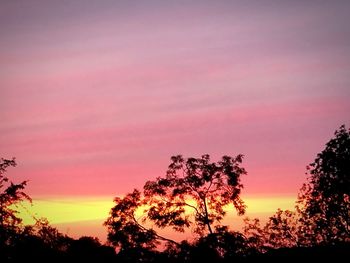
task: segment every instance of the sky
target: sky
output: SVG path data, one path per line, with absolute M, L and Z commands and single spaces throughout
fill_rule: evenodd
M 101 223 L 107 216 L 114 197 L 142 187 L 145 181 L 164 175 L 172 155 L 181 154 L 185 157 L 197 157 L 208 153 L 215 162 L 223 155 L 245 155 L 243 165 L 249 173 L 242 178 L 244 189 L 242 195 L 250 201 L 251 213 L 259 213 L 259 206 L 267 206 L 272 211 L 280 206 L 291 207 L 299 189 L 306 180 L 306 165 L 312 162 L 339 126 L 343 124 L 350 125 L 350 1 L 94 1 L 90 0 L 60 1 L 14 0 L 0 2 L 0 141 L 1 157 L 7 158 L 16 157 L 18 165 L 7 172 L 13 181 L 29 180 L 26 191 L 34 200 L 33 210 L 73 235 L 86 231 L 103 239 Z

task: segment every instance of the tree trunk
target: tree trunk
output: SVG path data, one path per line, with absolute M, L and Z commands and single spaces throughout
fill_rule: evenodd
M 207 206 L 206 201 L 206 200 L 207 199 L 203 198 L 204 207 L 205 211 L 205 222 L 208 228 L 209 233 L 212 234 L 213 234 L 213 233 L 210 223 L 209 219 Z

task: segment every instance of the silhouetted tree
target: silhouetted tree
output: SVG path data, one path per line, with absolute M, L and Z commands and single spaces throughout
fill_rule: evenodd
M 83 236 L 76 240 L 72 240 L 68 249 L 67 254 L 70 259 L 75 262 L 111 262 L 115 259 L 115 252 L 113 248 L 108 246 L 102 245 L 99 240 L 95 237 Z
M 110 216 L 105 223 L 108 227 L 108 239 L 112 245 L 118 248 L 121 255 L 132 251 L 132 255 L 138 254 L 141 258 L 146 255 L 142 255 L 155 248 L 158 244 L 156 237 L 156 232 L 143 226 L 137 221 L 136 210 L 144 205 L 144 201 L 142 200 L 140 191 L 134 190 L 133 192 L 128 194 L 123 198 L 116 197 L 113 201 L 117 204 L 110 210 Z
M 247 244 L 251 249 L 255 249 L 256 251 L 265 252 L 273 248 L 280 248 L 293 247 L 303 245 L 302 241 L 305 241 L 300 237 L 304 236 L 301 233 L 302 226 L 300 223 L 300 219 L 299 214 L 293 211 L 285 210 L 278 209 L 275 214 L 268 219 L 264 226 L 260 226 L 260 220 L 256 218 L 252 220 L 246 218 L 245 220 L 244 233 L 247 239 Z
M 249 249 L 246 245 L 246 239 L 242 233 L 234 231 L 230 231 L 225 225 L 220 227 L 216 227 L 215 233 L 202 237 L 196 242 L 196 245 L 203 248 L 202 251 L 213 251 L 212 254 L 216 254 L 218 259 L 224 259 L 228 260 L 237 259 L 247 255 L 249 253 Z
M 350 130 L 346 130 L 345 126 L 341 126 L 335 133 L 335 137 L 327 143 L 325 148 L 307 168 L 309 175 L 308 180 L 301 189 L 296 204 L 296 211 L 284 211 L 280 209 L 268 220 L 265 226 L 261 227 L 258 219 L 250 220 L 246 220 L 245 231 L 249 245 L 257 248 L 261 251 L 265 251 L 270 248 L 277 248 L 303 246 L 314 246 L 320 244 L 332 244 L 346 241 L 350 241 Z
M 58 230 L 48 225 L 47 220 L 40 219 L 34 226 L 24 226 L 22 230 L 15 235 L 12 236 L 8 259 L 6 262 L 27 262 L 25 261 L 34 262 L 61 262 L 67 259 L 67 249 L 70 245 L 73 239 L 66 236 L 58 232 Z
M 4 174 L 9 166 L 17 166 L 14 158 L 10 160 L 1 158 L 0 161 L 0 229 L 6 228 L 13 227 L 21 223 L 22 221 L 17 215 L 18 211 L 14 207 L 19 203 L 25 200 L 31 202 L 31 198 L 21 190 L 25 188 L 27 181 L 24 181 L 20 183 L 16 184 L 9 180 L 9 178 Z
M 54 227 L 50 225 L 47 219 L 43 218 L 38 219 L 33 216 L 35 223 L 34 225 L 23 225 L 17 207 L 25 200 L 32 202 L 31 198 L 23 191 L 27 182 L 24 181 L 18 184 L 11 182 L 5 174 L 8 167 L 16 165 L 15 159 L 0 159 L 0 262 L 62 262 L 66 261 L 77 262 L 110 262 L 116 259 L 115 251 L 112 247 L 101 245 L 97 238 L 83 237 L 77 240 L 75 240 L 61 233 Z
M 168 256 L 167 262 L 185 262 L 189 263 L 196 262 L 230 262 L 239 260 L 251 255 L 252 250 L 246 246 L 246 239 L 242 234 L 242 233 L 231 231 L 225 226 L 220 226 L 215 228 L 214 233 L 199 237 L 192 242 L 182 241 L 177 247 L 168 242 L 168 245 L 163 253 Z
M 303 226 L 303 233 L 313 236 L 312 243 L 331 243 L 350 240 L 350 131 L 343 125 L 335 133 L 335 137 L 330 140 L 323 151 L 317 155 L 316 160 L 307 167 L 309 175 L 308 182 L 304 184 L 299 195 L 298 202 L 298 210 L 301 215 Z
M 184 231 L 184 228 L 192 226 L 195 232 L 201 235 L 208 233 L 212 234 L 213 230 L 212 225 L 222 220 L 226 213 L 224 207 L 229 204 L 232 203 L 240 215 L 244 214 L 245 208 L 244 204 L 240 197 L 240 193 L 243 186 L 240 183 L 240 176 L 246 173 L 245 169 L 240 166 L 243 156 L 239 155 L 235 157 L 224 156 L 218 163 L 211 163 L 209 155 L 204 155 L 200 158 L 191 158 L 185 159 L 179 155 L 171 158 L 172 162 L 164 178 L 159 177 L 154 181 L 149 181 L 145 184 L 144 189 L 145 197 L 149 200 L 148 204 L 151 206 L 147 213 L 148 218 L 154 222 L 159 227 L 171 226 L 175 231 Z M 194 217 L 190 217 L 186 210 L 192 210 Z
M 114 200 L 116 204 L 111 210 L 110 215 L 105 223 L 108 227 L 108 240 L 122 251 L 131 249 L 146 250 L 153 249 L 157 246 L 159 241 L 166 241 L 178 246 L 177 242 L 161 236 L 153 228 L 146 228 L 144 225 L 150 222 L 159 228 L 171 227 L 176 231 L 183 232 L 186 228 L 190 228 L 200 236 L 215 235 L 216 229 L 220 229 L 220 222 L 226 214 L 225 207 L 232 203 L 240 216 L 245 212 L 245 206 L 240 197 L 240 193 L 243 186 L 240 182 L 240 176 L 247 173 L 241 166 L 243 156 L 239 155 L 235 157 L 225 156 L 218 163 L 210 162 L 210 155 L 204 155 L 200 158 L 192 158 L 184 159 L 181 155 L 173 156 L 165 177 L 159 177 L 154 181 L 149 181 L 145 183 L 143 194 L 137 189 L 122 198 L 118 197 Z M 141 221 L 137 215 L 138 211 L 142 213 Z
M 27 201 L 31 202 L 31 198 L 26 194 L 23 191 L 27 182 L 26 181 L 16 184 L 9 180 L 9 178 L 4 174 L 9 166 L 16 166 L 15 159 L 5 159 L 1 158 L 0 161 L 0 252 L 1 256 L 7 259 L 7 253 L 11 245 L 11 240 L 19 233 L 22 219 L 18 217 L 18 211 L 16 210 L 16 206 L 23 201 L 27 200 Z
M 37 219 L 33 217 L 36 221 L 35 225 L 31 226 L 26 226 L 22 224 L 22 220 L 19 216 L 18 206 L 24 201 L 32 202 L 31 198 L 24 192 L 27 181 L 16 184 L 9 180 L 5 173 L 10 166 L 16 166 L 16 162 L 14 158 L 9 160 L 1 158 L 0 161 L 0 262 L 22 262 L 26 260 L 43 261 L 55 261 L 61 259 L 72 239 L 62 234 L 55 228 L 51 227 L 46 219 Z
M 35 224 L 33 228 L 33 233 L 39 238 L 43 241 L 46 246 L 55 250 L 60 251 L 66 252 L 68 248 L 69 244 L 72 240 L 73 239 L 67 236 L 68 235 L 63 234 L 56 228 L 50 225 L 48 220 L 45 218 L 39 218 L 41 219 L 37 219 Z

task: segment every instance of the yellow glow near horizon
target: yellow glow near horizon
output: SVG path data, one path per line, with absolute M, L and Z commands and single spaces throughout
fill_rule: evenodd
M 63 198 L 44 198 L 34 199 L 32 205 L 25 205 L 25 208 L 19 208 L 22 217 L 25 224 L 29 224 L 33 223 L 33 215 L 37 218 L 44 217 L 48 219 L 51 224 L 60 224 L 74 222 L 79 222 L 95 220 L 105 220 L 108 216 L 109 211 L 113 205 L 113 201 L 111 198 L 103 197 L 67 197 Z
M 59 229 L 63 233 L 65 233 L 75 238 L 85 235 L 98 237 L 102 241 L 106 241 L 107 233 L 103 223 L 108 216 L 110 210 L 114 205 L 112 197 L 106 196 L 100 196 L 96 197 L 56 197 L 34 198 L 32 205 L 27 204 L 20 208 L 20 216 L 23 218 L 24 224 L 34 224 L 33 215 L 37 218 L 44 217 L 48 219 L 51 224 Z M 228 208 L 228 213 L 222 223 L 226 225 L 230 225 L 235 230 L 241 230 L 243 223 L 243 218 L 247 216 L 251 218 L 258 217 L 263 223 L 269 216 L 273 215 L 278 208 L 293 210 L 296 196 L 286 196 L 275 196 L 271 197 L 261 196 L 248 196 L 243 198 L 247 206 L 246 215 L 242 217 L 238 217 L 235 210 L 232 207 Z M 170 236 L 174 239 L 182 240 L 183 238 L 187 238 L 186 234 L 176 233 L 170 229 L 166 229 L 159 231 L 166 236 Z M 136 213 L 138 217 L 142 217 L 142 209 Z
M 110 210 L 114 204 L 113 202 L 113 198 L 107 197 L 65 197 L 63 198 L 39 198 L 33 200 L 33 205 L 26 205 L 25 209 L 21 209 L 21 216 L 23 219 L 25 224 L 29 224 L 33 222 L 32 215 L 38 218 L 45 217 L 53 224 L 59 224 L 73 222 L 77 222 L 93 220 L 105 220 L 108 216 Z M 271 215 L 279 208 L 292 210 L 294 207 L 295 197 L 289 196 L 263 197 L 256 196 L 252 197 L 245 197 L 244 200 L 247 206 L 247 216 L 253 215 L 264 214 L 270 213 Z M 230 216 L 231 212 L 228 213 Z
M 250 197 L 244 198 L 244 201 L 247 206 L 247 213 L 250 214 L 270 213 L 274 213 L 278 208 L 280 208 L 284 210 L 293 210 L 294 208 L 296 199 L 295 196 L 287 196 L 265 197 L 261 197 L 255 196 L 257 197 Z

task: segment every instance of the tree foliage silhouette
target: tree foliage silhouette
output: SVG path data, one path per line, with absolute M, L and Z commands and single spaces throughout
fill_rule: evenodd
M 306 182 L 302 187 L 299 193 L 295 211 L 284 211 L 280 209 L 268 220 L 265 226 L 261 227 L 259 219 L 250 220 L 246 219 L 245 234 L 248 238 L 249 243 L 264 252 L 268 248 L 275 248 L 305 246 L 313 246 L 321 244 L 332 244 L 346 241 L 350 241 L 350 131 L 343 125 L 335 132 L 335 136 L 327 143 L 325 148 L 307 168 L 309 176 Z
M 5 175 L 7 168 L 16 166 L 16 159 L 5 159 L 1 158 L 0 161 L 0 262 L 22 262 L 26 261 L 35 262 L 51 262 L 74 261 L 95 262 L 99 260 L 110 262 L 116 259 L 115 251 L 112 247 L 101 245 L 97 238 L 84 237 L 78 240 L 71 238 L 66 235 L 59 232 L 56 228 L 51 226 L 46 218 L 42 218 L 38 219 L 32 216 L 35 221 L 35 225 L 24 225 L 17 209 L 23 201 L 27 201 L 32 202 L 31 198 L 24 192 L 27 181 L 19 183 L 14 183 Z
M 304 234 L 301 235 L 301 231 L 302 227 L 298 213 L 294 211 L 278 209 L 275 214 L 268 218 L 268 219 L 264 226 L 261 226 L 260 220 L 256 218 L 252 220 L 248 218 L 245 219 L 244 233 L 247 239 L 247 245 L 251 248 L 256 250 L 260 252 L 265 252 L 271 249 L 301 246 L 303 240 Z
M 19 227 L 22 221 L 23 220 L 17 216 L 18 212 L 16 209 L 16 205 L 26 200 L 31 202 L 31 198 L 23 192 L 27 182 L 25 181 L 17 184 L 12 182 L 5 174 L 8 167 L 12 166 L 16 166 L 16 162 L 14 158 L 12 159 L 5 159 L 1 158 L 0 161 L 0 246 L 5 245 L 10 237 L 19 230 Z
M 108 235 L 108 239 L 112 244 L 125 250 L 135 249 L 142 250 L 146 249 L 146 250 L 155 248 L 158 243 L 155 238 L 156 232 L 143 226 L 138 222 L 136 214 L 136 210 L 143 206 L 145 204 L 144 200 L 141 200 L 141 192 L 135 189 L 133 192 L 128 194 L 123 198 L 116 197 L 113 201 L 117 204 L 110 210 L 110 216 L 105 223 L 108 227 L 109 232 Z
M 165 177 L 159 177 L 154 181 L 148 181 L 144 186 L 143 194 L 137 189 L 122 198 L 118 197 L 114 200 L 116 204 L 111 210 L 110 215 L 105 223 L 108 227 L 108 240 L 122 250 L 133 248 L 154 248 L 158 241 L 166 241 L 177 245 L 177 242 L 161 236 L 153 229 L 144 227 L 149 221 L 158 228 L 170 227 L 179 232 L 183 232 L 189 227 L 200 236 L 209 234 L 214 235 L 226 213 L 225 207 L 232 203 L 239 215 L 245 214 L 245 206 L 240 196 L 242 185 L 240 181 L 240 176 L 247 173 L 241 166 L 243 156 L 239 154 L 235 157 L 225 156 L 218 162 L 211 162 L 209 155 L 204 155 L 200 158 L 184 158 L 180 155 L 172 157 Z M 143 219 L 138 221 L 137 213 L 142 208 Z
M 306 233 L 312 233 L 315 243 L 330 243 L 350 240 L 350 128 L 348 131 L 343 124 L 335 133 L 335 136 L 327 143 L 325 148 L 322 152 L 318 154 L 314 162 L 307 167 L 309 175 L 308 182 L 304 184 L 299 195 L 298 202 L 299 211 L 305 227 L 303 230 Z
M 232 203 L 240 215 L 244 214 L 245 208 L 244 204 L 239 195 L 241 191 L 240 176 L 247 173 L 240 165 L 242 161 L 242 154 L 235 157 L 224 156 L 218 163 L 211 163 L 209 155 L 204 155 L 200 158 L 189 158 L 186 160 L 180 155 L 171 157 L 172 162 L 164 178 L 159 177 L 154 181 L 148 181 L 144 187 L 144 193 L 151 207 L 148 211 L 148 217 L 159 227 L 171 226 L 177 231 L 184 231 L 184 228 L 192 226 L 196 233 L 203 234 L 206 229 L 208 233 L 213 234 L 212 224 L 216 222 L 220 222 L 226 214 L 224 207 L 230 203 Z M 194 211 L 194 218 L 191 219 L 186 213 L 186 209 Z

